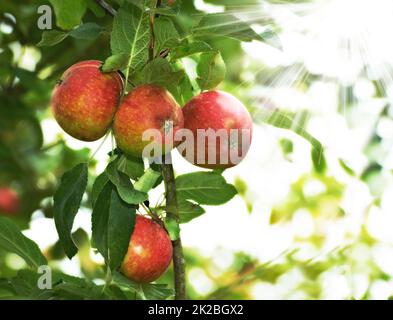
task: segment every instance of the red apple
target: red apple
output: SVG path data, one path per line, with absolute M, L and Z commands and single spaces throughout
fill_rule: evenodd
M 172 246 L 171 241 L 165 229 L 152 220 L 137 214 L 135 227 L 132 235 L 127 253 L 122 264 L 121 271 L 125 276 L 134 281 L 142 283 L 146 283 L 151 282 L 157 279 L 167 270 L 172 258 Z
M 191 141 L 186 139 L 178 148 L 182 155 L 190 162 L 203 168 L 216 169 L 224 169 L 232 167 L 238 164 L 243 160 L 247 153 L 251 144 L 253 123 L 250 115 L 248 111 L 241 101 L 229 94 L 221 91 L 210 91 L 203 93 L 189 101 L 183 109 L 184 119 L 185 122 L 184 127 L 192 132 L 193 139 Z
M 0 213 L 3 213 L 9 215 L 13 215 L 17 214 L 19 210 L 20 202 L 18 194 L 12 189 L 7 187 L 2 187 L 4 188 L 0 188 Z
M 101 73 L 100 68 L 102 63 L 99 61 L 84 61 L 74 65 L 65 71 L 54 90 L 51 104 L 54 117 L 65 132 L 77 139 L 85 141 L 93 141 L 97 140 L 105 135 L 110 127 L 121 97 L 123 89 L 123 80 L 119 73 L 115 72 L 109 73 Z
M 118 111 L 115 116 L 113 128 L 118 147 L 127 154 L 134 156 L 141 156 L 147 145 L 153 146 L 157 147 L 155 157 L 166 153 L 173 149 L 175 145 L 173 139 L 176 132 L 183 127 L 184 121 L 182 111 L 180 107 L 171 94 L 164 88 L 154 85 L 143 85 L 136 88 L 130 93 L 125 98 L 121 104 Z M 144 133 L 153 131 L 157 134 L 147 135 L 144 140 Z

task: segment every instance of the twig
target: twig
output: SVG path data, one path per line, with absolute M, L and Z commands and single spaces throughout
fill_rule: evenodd
M 166 209 L 168 217 L 175 219 L 179 223 L 180 218 L 179 218 L 177 198 L 174 171 L 170 154 L 163 157 L 163 163 L 161 167 L 162 171 L 162 174 L 165 186 L 166 202 Z M 175 292 L 175 300 L 185 300 L 186 296 L 185 263 L 181 239 L 179 235 L 177 240 L 172 241 L 173 251 L 174 278 Z M 149 60 L 154 60 L 155 38 L 154 26 L 155 16 L 154 11 L 150 16 L 151 40 L 149 48 Z M 161 0 L 156 0 L 156 7 L 161 6 Z
M 173 262 L 174 266 L 175 288 L 175 300 L 186 300 L 186 291 L 185 268 L 185 263 L 181 239 L 180 234 L 178 239 L 172 242 L 173 248 Z M 164 181 L 165 186 L 166 200 L 166 207 L 167 215 L 179 221 L 179 218 L 177 200 L 176 189 L 174 173 L 172 164 L 167 164 L 163 163 L 162 166 L 162 173 Z M 165 157 L 169 158 L 172 156 L 168 155 Z
M 42 147 L 40 150 L 41 154 L 42 153 L 46 152 L 52 149 L 53 148 L 57 147 L 57 146 L 65 144 L 65 142 L 62 138 L 61 140 L 56 141 L 52 143 Z
M 150 12 L 150 17 L 149 21 L 150 25 L 151 34 L 149 48 L 149 61 L 151 61 L 154 59 L 155 41 L 155 33 L 154 26 L 155 18 L 155 14 L 153 11 L 151 14 Z M 158 0 L 156 0 L 156 5 L 154 6 L 158 7 L 160 5 L 160 1 Z
M 185 262 L 180 234 L 178 240 L 172 241 L 173 251 L 174 276 L 175 288 L 175 300 L 186 300 Z M 167 215 L 179 221 L 179 217 L 174 172 L 172 164 L 166 164 L 164 158 L 164 163 L 161 168 L 165 186 L 166 202 L 166 207 Z M 154 26 L 155 14 L 151 13 L 150 17 L 151 41 L 149 47 L 149 60 L 154 60 L 155 39 Z M 101 6 L 106 12 L 112 16 L 116 16 L 117 12 L 103 0 L 96 0 L 97 4 Z M 161 0 L 157 0 L 156 7 L 161 6 Z M 167 155 L 167 160 L 172 156 Z
M 113 17 L 116 16 L 117 12 L 117 11 L 104 0 L 95 0 L 96 3 L 108 14 Z

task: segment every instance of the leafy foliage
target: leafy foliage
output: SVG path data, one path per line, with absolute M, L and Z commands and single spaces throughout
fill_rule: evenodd
M 78 210 L 87 185 L 88 169 L 86 164 L 79 164 L 69 172 L 65 173 L 61 180 L 61 183 L 54 196 L 54 216 L 57 230 L 65 251 L 68 257 L 71 258 L 77 253 L 77 248 L 72 239 L 71 234 L 73 223 Z
M 0 98 L 3 103 L 0 107 L 0 185 L 13 183 L 21 191 L 23 215 L 13 222 L 0 217 L 0 294 L 6 293 L 5 297 L 34 299 L 168 299 L 174 295 L 174 291 L 163 284 L 137 284 L 126 278 L 117 271 L 127 250 L 134 227 L 136 210 L 158 210 L 173 241 L 178 238 L 180 230 L 177 220 L 166 215 L 163 203 L 159 203 L 156 208 L 149 208 L 149 193 L 162 182 L 161 170 L 154 166 L 146 168 L 142 159 L 128 158 L 118 150 L 110 154 L 110 162 L 106 170 L 95 179 L 88 179 L 89 149 L 73 150 L 61 138 L 50 145 L 45 145 L 41 125 L 48 115 L 45 109 L 49 104 L 51 89 L 63 71 L 76 61 L 95 58 L 105 62 L 102 68 L 103 72 L 122 71 L 129 83 L 129 89 L 137 85 L 150 83 L 165 86 L 182 105 L 202 90 L 208 90 L 219 86 L 240 92 L 242 60 L 241 41 L 261 41 L 280 47 L 274 34 L 269 28 L 260 35 L 247 23 L 226 12 L 222 14 L 204 14 L 197 10 L 192 1 L 176 1 L 175 6 L 168 6 L 168 1 L 162 1 L 160 8 L 148 8 L 150 2 L 133 0 L 107 1 L 119 10 L 114 20 L 91 0 L 51 0 L 59 30 L 43 31 L 36 28 L 36 7 L 42 1 L 30 1 L 22 11 L 16 2 L 3 2 L 0 7 L 11 14 L 16 24 L 1 15 L 1 22 L 13 28 L 11 34 L 0 33 Z M 313 147 L 311 155 L 315 171 L 312 176 L 304 176 L 294 183 L 286 201 L 272 210 L 270 220 L 272 224 L 291 221 L 299 210 L 307 210 L 315 217 L 341 217 L 344 213 L 339 204 L 344 188 L 338 181 L 326 177 L 328 170 L 322 145 L 289 113 L 275 109 L 255 114 L 256 121 L 294 132 L 309 141 Z M 47 263 L 37 245 L 22 234 L 16 224 L 27 227 L 32 213 L 39 209 L 48 219 L 54 217 L 60 240 L 60 256 L 65 253 L 70 258 L 78 254 L 85 278 L 76 278 L 57 272 L 53 274 L 54 286 L 52 290 L 37 290 L 37 280 L 40 275 L 31 270 L 20 270 L 17 275 L 2 261 L 9 252 L 18 254 L 33 268 Z M 206 213 L 202 205 L 219 205 L 229 202 L 238 192 L 252 209 L 252 196 L 238 178 L 234 188 L 219 172 L 198 172 L 176 177 L 179 223 L 187 223 Z M 212 276 L 217 288 L 208 298 L 244 298 L 249 284 L 259 281 L 274 283 L 281 275 L 290 270 L 292 261 L 297 261 L 290 253 L 278 265 L 260 264 L 245 255 L 236 255 L 230 268 L 220 276 Z M 77 233 L 72 233 L 74 219 L 80 207 L 92 209 L 92 242 L 113 273 L 106 286 L 97 285 L 88 279 L 103 279 L 102 266 L 90 260 L 90 244 L 77 245 Z M 307 279 L 307 290 L 311 291 L 310 296 L 318 297 L 318 291 L 311 283 L 329 266 L 342 264 L 342 259 L 335 256 L 320 264 L 312 262 L 299 264 Z M 371 186 L 375 177 L 383 174 L 382 166 L 373 158 L 373 163 L 365 169 L 361 178 Z M 37 65 L 29 69 L 22 68 L 23 54 L 19 54 L 13 43 L 21 44 L 21 52 L 32 50 L 37 57 Z M 195 253 L 187 252 L 186 260 L 189 265 L 209 272 L 209 263 Z M 315 196 L 308 196 L 304 191 L 308 183 L 314 180 L 321 181 L 327 191 Z M 288 158 L 295 148 L 288 140 L 282 147 Z M 54 196 L 54 204 L 49 200 L 56 187 L 56 178 L 65 172 Z M 350 166 L 341 161 L 340 165 L 349 174 L 356 176 Z M 227 0 L 222 2 L 228 10 L 239 2 Z M 189 297 L 201 298 L 190 285 Z M 151 14 L 155 17 L 154 30 L 150 29 L 149 19 Z M 363 233 L 364 242 L 370 244 L 375 240 Z M 45 254 L 51 259 L 56 259 L 51 247 Z M 96 170 L 94 160 L 89 160 L 90 173 Z M 173 275 L 171 269 L 162 281 L 167 283 Z M 373 276 L 386 275 L 378 269 Z M 242 3 L 252 5 L 257 3 L 253 0 Z M 85 192 L 91 201 L 83 201 Z M 152 49 L 152 34 L 156 41 Z M 153 60 L 148 54 L 153 49 Z
M 64 40 L 69 36 L 76 39 L 81 40 L 93 40 L 97 38 L 104 30 L 102 27 L 94 23 L 85 23 L 70 31 L 61 31 L 57 30 L 47 31 L 43 32 L 42 36 L 42 40 L 36 45 L 40 47 L 51 46 L 56 45 Z
M 199 172 L 182 175 L 177 177 L 176 182 L 177 191 L 179 199 L 192 200 L 203 205 L 220 205 L 225 203 L 232 199 L 237 193 L 237 192 L 234 186 L 227 183 L 222 175 L 211 172 Z
M 149 16 L 148 13 L 131 4 L 127 4 L 122 8 L 120 9 L 114 20 L 111 38 L 111 47 L 113 55 L 125 54 L 129 55 L 126 67 L 126 80 L 129 73 L 138 69 L 146 63 L 148 59 L 148 49 L 150 41 Z
M 89 280 L 70 276 L 62 273 L 56 272 L 52 273 L 52 289 L 47 289 L 43 290 L 37 287 L 37 283 L 41 274 L 28 270 L 20 270 L 15 278 L 0 280 L 0 290 L 7 291 L 11 298 L 19 297 L 23 299 L 42 300 L 54 299 L 63 300 L 100 300 L 104 299 L 117 300 L 124 300 L 128 298 L 126 294 L 118 287 L 111 286 L 106 288 L 95 284 Z
M 190 43 L 186 43 L 180 46 L 175 47 L 173 50 L 173 57 L 174 59 L 178 59 L 193 55 L 198 53 L 209 52 L 213 51 L 212 47 L 207 43 L 202 41 L 194 41 Z
M 258 40 L 263 41 L 263 38 L 259 35 L 246 23 L 238 19 L 234 16 L 230 14 L 226 13 L 218 13 L 214 14 L 209 14 L 202 17 L 198 24 L 193 30 L 193 36 L 201 38 L 207 38 L 217 36 L 222 36 L 237 39 L 235 40 L 246 41 Z
M 112 184 L 108 182 L 104 187 L 98 197 L 93 210 L 92 217 L 92 239 L 94 244 L 98 250 L 106 260 L 110 268 L 114 270 L 120 266 L 128 249 L 128 247 L 135 222 L 136 207 L 126 203 L 121 198 Z
M 160 17 L 155 20 L 154 28 L 156 44 L 155 45 L 155 55 L 160 53 L 166 49 L 170 49 L 175 46 L 179 44 L 179 40 L 180 36 L 173 22 L 170 18 L 166 17 Z
M 53 6 L 56 14 L 57 21 L 57 25 L 64 30 L 68 30 L 79 24 L 87 9 L 87 4 L 85 0 L 81 1 L 77 0 L 50 0 L 50 2 Z
M 129 204 L 138 204 L 148 199 L 147 193 L 134 189 L 134 188 L 129 178 L 126 174 L 122 172 L 117 169 L 118 163 L 117 159 L 109 164 L 106 170 L 106 174 L 111 182 L 116 188 L 122 200 Z
M 145 168 L 142 157 L 138 159 L 136 158 L 125 157 L 124 155 L 120 157 L 119 161 L 118 170 L 124 173 L 133 180 L 137 180 L 143 175 L 145 171 Z
M 45 258 L 38 247 L 34 242 L 23 235 L 14 224 L 8 219 L 0 216 L 0 248 L 9 252 L 15 253 L 25 260 L 28 265 L 32 267 L 36 268 L 47 263 Z
M 202 53 L 197 67 L 197 72 L 198 76 L 197 80 L 199 87 L 203 90 L 207 90 L 216 88 L 225 78 L 226 71 L 226 67 L 224 62 L 221 56 L 220 52 L 209 52 L 205 53 Z
M 191 202 L 183 199 L 178 200 L 178 207 L 180 218 L 180 222 L 182 223 L 186 223 L 200 216 L 206 212 L 200 205 Z
M 140 299 L 145 300 L 161 300 L 166 299 L 174 295 L 174 290 L 167 288 L 167 285 L 157 284 L 139 284 L 132 281 L 128 279 L 118 272 L 113 275 L 113 279 L 116 284 L 123 288 L 126 288 L 139 296 Z
M 135 184 L 135 189 L 140 191 L 143 192 L 148 192 L 156 186 L 158 185 L 156 184 L 162 181 L 162 179 L 161 172 L 157 171 L 150 167 L 146 171 Z
M 158 58 L 146 64 L 146 66 L 140 71 L 135 74 L 132 80 L 136 85 L 141 84 L 154 84 L 169 88 L 178 85 L 184 76 L 184 70 L 175 71 L 169 62 L 165 59 L 161 58 Z
M 123 70 L 127 68 L 130 59 L 130 55 L 125 53 L 120 53 L 122 54 L 111 55 L 113 56 L 108 57 L 102 67 L 103 72 L 111 72 L 119 70 Z

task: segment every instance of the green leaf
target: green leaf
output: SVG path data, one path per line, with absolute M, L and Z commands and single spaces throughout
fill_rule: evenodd
M 87 164 L 79 164 L 71 170 L 65 173 L 62 178 L 59 186 L 54 196 L 54 217 L 57 231 L 59 235 L 59 238 L 67 256 L 71 259 L 77 252 L 77 248 L 72 239 L 71 234 L 73 223 L 78 210 L 87 185 L 88 173 L 88 169 Z
M 96 0 L 87 0 L 87 4 L 88 8 L 92 11 L 95 16 L 100 18 L 105 16 L 105 11 L 94 1 Z
M 6 278 L 0 278 L 0 296 L 2 300 L 4 296 L 3 290 L 4 291 L 8 292 L 7 293 L 15 295 L 15 293 L 14 291 L 10 280 Z
M 117 192 L 114 190 L 112 191 L 107 233 L 108 232 L 107 240 L 108 238 L 109 266 L 113 270 L 120 266 L 128 250 L 131 237 L 135 225 L 136 211 L 136 207 L 128 204 L 122 200 Z
M 97 249 L 107 261 L 109 257 L 108 252 L 108 243 L 107 234 L 108 218 L 109 214 L 111 197 L 114 187 L 111 183 L 107 183 L 99 194 L 97 199 L 93 208 L 92 217 L 92 246 Z
M 136 84 L 154 84 L 162 86 L 167 88 L 178 85 L 184 76 L 184 70 L 174 71 L 172 67 L 169 62 L 165 59 L 161 58 L 157 58 L 147 64 L 141 71 L 136 73 L 133 78 L 133 82 Z
M 161 6 L 157 8 L 156 8 L 152 10 L 156 13 L 155 14 L 167 16 L 176 16 L 180 13 L 181 1 L 182 0 L 178 0 L 173 4 L 172 2 L 170 6 L 169 6 L 167 1 L 164 0 Z
M 49 0 L 53 7 L 56 15 L 56 20 L 57 24 L 60 28 L 65 30 L 69 30 L 76 26 L 80 24 L 81 20 L 85 13 L 87 8 L 87 3 L 83 0 Z
M 57 272 L 56 271 L 52 273 L 53 278 L 52 282 L 54 283 L 52 292 L 54 291 L 58 299 L 69 300 L 82 299 L 86 300 L 87 299 L 94 300 L 106 298 L 103 293 L 102 286 L 98 286 L 93 282 L 87 279 L 84 279 Z
M 197 84 L 196 81 L 191 80 L 190 77 L 194 75 L 192 74 L 187 74 L 187 71 L 186 73 L 178 85 L 170 89 L 171 92 L 180 105 L 185 105 L 187 101 L 189 101 L 190 100 L 200 92 L 200 89 Z
M 179 44 L 179 40 L 180 36 L 173 22 L 170 18 L 165 17 L 161 17 L 156 19 L 154 24 L 155 38 L 156 42 L 155 43 L 155 54 L 158 54 L 164 50 L 170 48 Z
M 232 199 L 237 193 L 237 192 L 234 186 L 227 183 L 222 175 L 210 172 L 197 172 L 178 176 L 176 179 L 176 186 L 179 200 L 183 199 L 196 201 L 198 204 L 213 205 L 220 205 L 225 203 Z
M 105 72 L 111 72 L 121 70 L 123 70 L 127 68 L 130 57 L 130 55 L 128 54 L 119 54 L 108 57 L 102 67 L 102 71 Z
M 116 271 L 113 275 L 113 281 L 119 286 L 127 289 L 137 294 L 141 298 L 145 300 L 164 300 L 174 295 L 174 290 L 168 288 L 167 284 L 140 284 L 133 281 L 127 278 L 121 274 Z
M 121 264 L 127 252 L 130 240 L 135 224 L 136 207 L 128 204 L 121 199 L 116 189 L 111 183 L 107 183 L 98 198 L 92 214 L 92 238 L 94 245 L 106 260 L 109 267 L 113 270 L 117 269 Z
M 240 20 L 233 15 L 226 13 L 214 13 L 203 16 L 199 23 L 192 31 L 194 37 L 206 38 L 210 38 L 216 36 L 222 36 L 231 38 L 247 42 L 254 40 L 258 40 L 263 41 L 263 38 L 257 33 L 246 23 Z
M 36 45 L 39 47 L 44 47 L 53 46 L 61 42 L 70 36 L 76 39 L 85 40 L 89 40 L 96 39 L 104 29 L 100 26 L 94 23 L 87 23 L 81 25 L 74 29 L 68 32 L 57 30 L 45 31 L 42 33 L 42 37 L 41 41 Z
M 19 299 L 33 299 L 38 300 L 43 299 L 53 299 L 55 296 L 54 291 L 49 289 L 41 290 L 37 285 L 37 281 L 41 275 L 31 270 L 20 270 L 15 277 L 8 280 L 4 288 L 15 296 Z
M 124 156 L 121 156 L 119 161 L 118 170 L 124 173 L 129 177 L 134 180 L 137 180 L 144 174 L 145 170 L 145 166 L 142 158 L 136 158 L 127 156 L 127 157 L 123 155 Z
M 151 168 L 148 168 L 141 178 L 136 182 L 134 186 L 136 190 L 138 190 L 142 192 L 148 192 L 156 186 L 156 184 L 160 179 L 162 177 L 161 172 L 159 172 Z
M 122 172 L 117 169 L 118 164 L 117 160 L 111 162 L 108 166 L 106 170 L 107 175 L 110 181 L 115 185 L 120 196 L 123 200 L 129 204 L 138 204 L 143 202 L 148 199 L 147 193 L 136 190 L 133 186 L 129 178 L 126 174 Z
M 141 285 L 125 277 L 125 276 L 118 272 L 115 272 L 112 274 L 112 278 L 113 282 L 120 286 L 128 289 L 138 294 L 141 294 Z
M 263 39 L 265 43 L 270 45 L 275 48 L 282 50 L 282 44 L 280 39 L 277 34 L 277 33 L 270 29 L 268 29 L 263 32 L 260 35 Z
M 142 286 L 143 294 L 144 292 L 144 297 L 148 300 L 164 300 L 174 295 L 174 290 L 169 288 L 166 284 L 143 284 Z
M 54 290 L 57 294 L 59 298 L 66 300 L 100 300 L 105 298 L 102 291 L 102 288 L 98 286 L 91 282 L 87 283 L 80 285 L 69 283 L 63 283 L 56 285 Z
M 108 286 L 106 286 L 104 291 L 108 298 L 112 300 L 127 300 L 129 299 L 126 294 L 121 288 L 116 285 L 112 284 Z
M 292 153 L 294 148 L 293 143 L 291 140 L 284 138 L 283 139 L 279 139 L 281 140 L 279 141 L 281 149 L 284 155 L 286 156 Z
M 101 33 L 105 30 L 104 28 L 94 23 L 84 23 L 79 26 L 71 31 L 69 33 L 70 36 L 76 39 L 85 40 L 92 40 L 98 38 Z
M 322 153 L 318 152 L 318 150 L 313 148 L 311 152 L 311 155 L 314 168 L 317 173 L 323 174 L 325 173 L 327 168 L 326 161 L 323 151 Z
M 340 165 L 347 174 L 351 176 L 356 176 L 356 174 L 354 170 L 348 165 L 347 164 L 343 159 L 339 159 L 339 163 Z
M 170 56 L 174 59 L 180 59 L 184 57 L 193 55 L 198 53 L 207 52 L 213 51 L 212 47 L 207 43 L 202 41 L 196 41 L 194 42 L 182 44 L 176 47 L 172 50 L 172 56 Z
M 201 54 L 199 62 L 197 66 L 197 73 L 198 77 L 197 80 L 199 87 L 203 90 L 207 90 L 216 88 L 225 78 L 226 72 L 226 67 L 224 62 L 219 51 L 214 52 L 207 52 Z
M 38 287 L 37 283 L 42 274 L 28 270 L 20 270 L 17 275 L 17 276 L 9 280 L 9 286 L 11 290 L 18 298 L 40 300 L 51 300 L 55 299 L 59 300 L 101 299 L 105 298 L 102 292 L 102 288 L 96 285 L 91 281 L 88 280 L 70 276 L 65 274 L 54 271 L 52 271 L 52 289 L 47 289 L 43 290 Z
M 361 180 L 365 182 L 368 182 L 374 178 L 379 176 L 381 173 L 383 169 L 383 168 L 379 163 L 373 162 L 369 164 L 362 173 L 361 176 Z
M 106 173 L 104 172 L 98 176 L 94 182 L 92 189 L 92 191 L 91 198 L 93 207 L 94 207 L 99 195 L 105 186 L 109 181 L 109 179 Z
M 42 33 L 42 37 L 41 41 L 36 45 L 39 47 L 44 47 L 53 46 L 61 42 L 69 36 L 67 32 L 55 30 L 50 30 L 52 31 L 45 31 Z
M 290 130 L 294 132 L 308 141 L 312 146 L 315 150 L 314 156 L 317 158 L 321 158 L 324 151 L 322 144 L 304 129 L 303 126 L 291 116 L 284 112 L 276 110 L 261 109 L 254 117 L 257 122 L 261 122 L 266 123 L 278 128 Z
M 0 248 L 8 252 L 11 252 L 16 254 L 25 260 L 28 265 L 34 268 L 47 264 L 47 262 L 36 243 L 24 236 L 12 221 L 8 218 L 0 217 Z
M 148 61 L 148 49 L 150 41 L 150 35 L 149 14 L 145 12 L 133 5 L 127 4 L 119 10 L 117 15 L 114 20 L 111 38 L 111 47 L 113 55 L 124 54 L 128 55 L 129 57 L 127 65 L 126 80 L 128 80 L 129 71 L 132 72 L 142 67 Z
M 187 223 L 196 218 L 204 214 L 205 212 L 204 208 L 203 208 L 197 204 L 191 202 L 183 199 L 179 199 L 177 204 L 178 206 L 178 212 L 180 216 L 180 223 Z
M 252 213 L 253 209 L 253 202 L 251 198 L 248 193 L 248 186 L 246 182 L 241 178 L 240 177 L 236 177 L 234 184 L 236 189 L 237 189 L 239 195 L 244 201 L 247 207 L 249 213 Z

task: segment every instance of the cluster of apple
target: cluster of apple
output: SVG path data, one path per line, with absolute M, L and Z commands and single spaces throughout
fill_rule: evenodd
M 162 137 L 154 142 L 162 146 L 163 153 L 169 152 L 176 144 L 168 148 L 167 140 L 175 135 L 177 131 L 186 128 L 197 137 L 197 131 L 202 129 L 225 130 L 229 131 L 235 129 L 252 131 L 252 120 L 247 110 L 241 102 L 230 94 L 220 91 L 212 91 L 204 92 L 192 99 L 182 108 L 165 88 L 150 84 L 137 87 L 124 96 L 124 81 L 122 75 L 117 72 L 102 73 L 100 61 L 85 61 L 76 64 L 69 68 L 55 87 L 52 98 L 52 110 L 55 118 L 64 131 L 75 138 L 84 141 L 94 141 L 103 137 L 112 128 L 119 149 L 127 155 L 141 157 L 148 142 L 143 140 L 143 134 L 148 130 L 155 129 L 162 133 Z M 141 282 L 149 282 L 155 280 L 165 271 L 170 263 L 172 255 L 172 248 L 169 236 L 161 226 L 151 220 L 141 216 L 137 216 L 136 224 L 130 243 L 129 249 L 122 266 L 122 272 L 130 279 Z M 210 148 L 208 138 L 202 150 L 197 149 L 201 147 L 194 140 L 195 158 L 200 151 L 207 155 Z M 202 165 L 206 168 L 226 168 L 236 165 L 230 162 L 225 164 L 216 163 Z M 231 148 L 231 146 L 217 143 L 213 149 Z M 171 123 L 171 129 L 169 134 L 167 128 L 167 123 Z M 216 150 L 219 155 L 221 150 Z
M 85 141 L 94 141 L 103 137 L 112 126 L 117 145 L 125 153 L 136 157 L 140 157 L 149 143 L 144 137 L 144 133 L 153 130 L 161 134 L 153 141 L 160 147 L 161 153 L 166 153 L 179 144 L 175 137 L 180 130 L 187 130 L 191 133 L 192 157 L 188 157 L 182 152 L 186 159 L 194 164 L 211 169 L 224 169 L 238 164 L 247 153 L 250 141 L 248 141 L 246 150 L 240 150 L 242 146 L 241 141 L 234 146 L 230 145 L 230 141 L 216 141 L 216 136 L 211 139 L 207 136 L 202 137 L 206 143 L 201 144 L 197 137 L 200 131 L 211 131 L 237 132 L 241 133 L 245 131 L 250 133 L 249 140 L 251 140 L 252 126 L 252 120 L 247 110 L 241 102 L 230 94 L 220 91 L 212 91 L 204 92 L 192 99 L 182 109 L 167 89 L 154 85 L 143 85 L 136 88 L 123 98 L 124 83 L 121 75 L 117 72 L 105 73 L 100 72 L 101 61 L 86 61 L 75 64 L 65 72 L 55 89 L 52 100 L 52 107 L 55 118 L 63 129 L 74 138 Z M 233 148 L 237 154 L 242 153 L 239 161 L 235 163 L 229 161 L 225 163 L 220 160 L 219 155 Z M 211 152 L 218 156 L 211 162 L 207 161 Z M 202 164 L 198 161 L 203 154 Z

